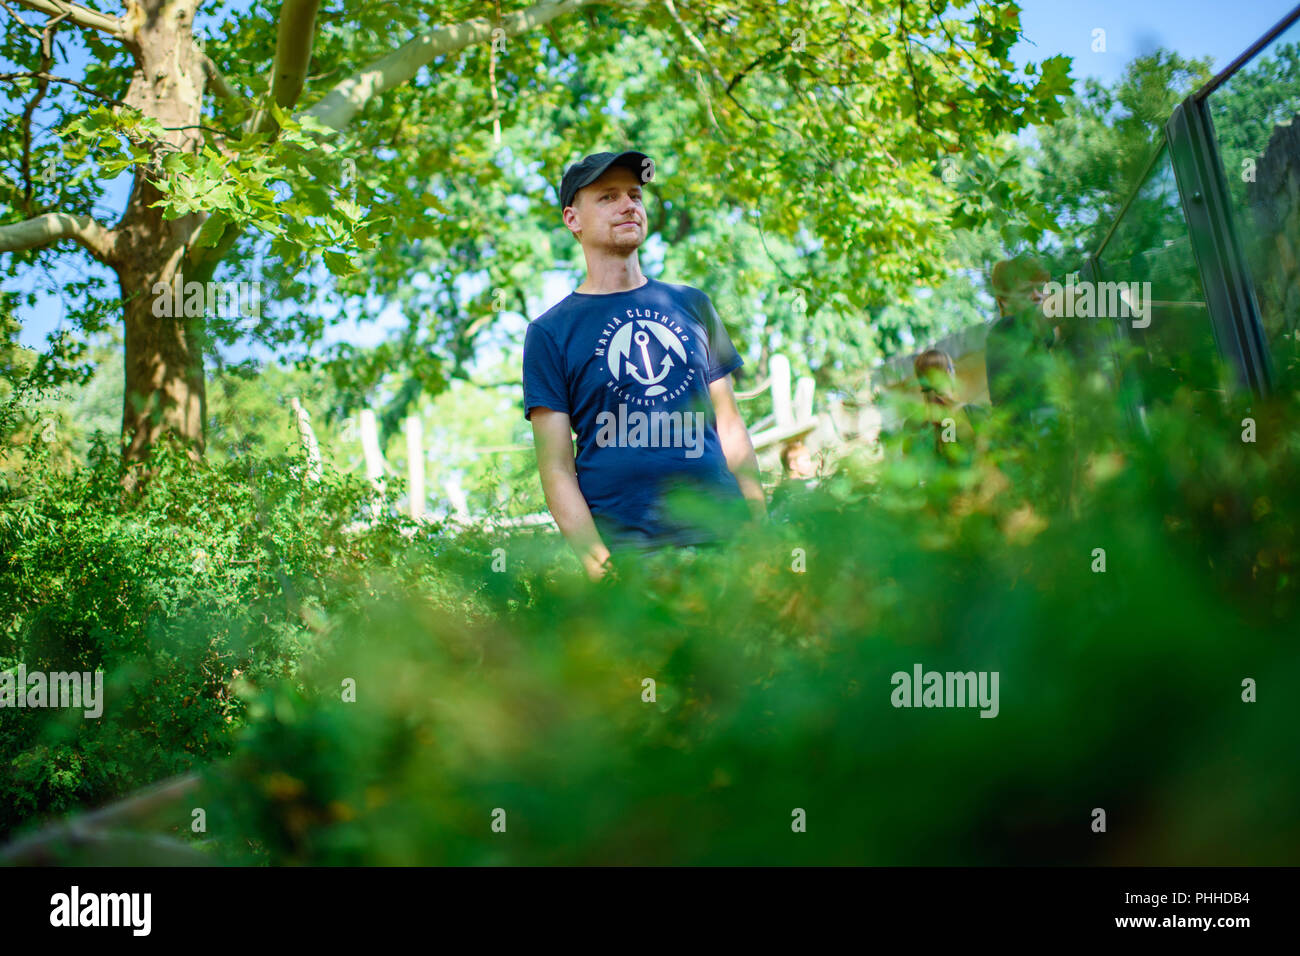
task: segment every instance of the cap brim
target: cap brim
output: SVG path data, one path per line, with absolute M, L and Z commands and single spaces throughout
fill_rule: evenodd
M 651 174 L 648 180 L 643 178 L 642 182 L 648 182 L 654 176 L 654 161 L 644 153 L 637 151 L 626 151 L 615 156 L 606 162 L 596 167 L 574 185 L 573 194 L 575 198 L 578 191 L 590 185 L 598 179 L 613 166 L 621 165 L 632 170 L 639 176 L 644 176 L 645 164 L 648 160 Z

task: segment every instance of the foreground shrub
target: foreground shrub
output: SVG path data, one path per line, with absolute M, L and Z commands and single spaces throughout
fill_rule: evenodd
M 654 863 L 956 863 L 1293 864 L 1298 862 L 1296 648 L 1297 409 L 1259 409 L 1261 441 L 1242 442 L 1240 412 L 1201 396 L 1150 411 L 1148 432 L 1128 434 L 1108 410 L 1088 409 L 1086 391 L 1060 423 L 1028 438 L 988 426 L 985 450 L 968 469 L 921 457 L 865 465 L 850 459 L 823 487 L 792 496 L 781 518 L 719 555 L 664 554 L 593 587 L 556 540 L 519 538 L 497 555 L 466 550 L 455 573 L 489 605 L 485 614 L 461 615 L 424 593 L 428 565 L 402 563 L 370 582 L 375 595 L 321 621 L 320 655 L 258 699 L 236 754 L 210 778 L 214 849 L 231 860 L 337 864 Z M 999 674 L 996 717 L 990 707 L 897 707 L 895 674 L 922 671 Z M 1106 832 L 1093 832 L 1096 809 L 1106 811 Z M 803 810 L 807 832 L 791 829 Z
M 194 465 L 182 454 L 162 445 L 147 466 L 154 475 L 139 494 L 124 493 L 118 452 L 99 441 L 89 467 L 68 471 L 50 467 L 35 439 L 0 505 L 0 669 L 52 672 L 104 672 L 102 717 L 87 720 L 81 710 L 0 709 L 0 834 L 31 817 L 99 803 L 156 779 L 226 755 L 245 710 L 234 683 L 292 677 L 313 639 L 311 623 L 317 610 L 354 596 L 325 594 L 318 584 L 327 570 L 393 555 L 408 545 L 397 523 L 383 517 L 362 535 L 345 532 L 367 501 L 368 488 L 358 479 L 328 473 L 321 484 L 308 485 L 290 455 L 243 460 L 218 467 Z

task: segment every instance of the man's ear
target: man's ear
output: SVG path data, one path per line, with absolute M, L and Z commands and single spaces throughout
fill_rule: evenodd
M 574 226 L 577 219 L 577 214 L 574 206 L 568 206 L 563 212 L 563 220 L 566 226 L 575 238 L 580 238 L 579 234 L 580 230 L 575 230 Z

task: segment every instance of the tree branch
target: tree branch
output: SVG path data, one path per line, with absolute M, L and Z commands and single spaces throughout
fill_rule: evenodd
M 460 24 L 438 28 L 412 40 L 336 85 L 318 103 L 302 112 L 336 131 L 343 130 L 370 99 L 413 78 L 421 67 L 439 56 L 490 39 L 494 25 L 487 18 L 476 18 Z M 597 2 L 621 4 L 629 0 L 549 0 L 529 9 L 509 14 L 501 19 L 500 26 L 509 37 L 546 25 L 557 17 Z M 227 221 L 215 246 L 191 251 L 189 260 L 193 268 L 213 272 L 242 233 L 242 228 Z M 311 35 L 302 25 L 304 12 L 310 5 L 314 19 L 315 2 L 286 0 L 286 8 L 293 1 L 300 33 Z M 288 54 L 277 47 L 277 80 L 288 63 Z M 306 43 L 301 62 L 304 77 L 310 55 L 310 43 Z M 288 20 L 282 11 L 281 36 Z M 255 116 L 249 120 L 251 129 L 254 122 L 264 122 Z M 276 102 L 285 109 L 293 103 L 283 103 L 277 98 Z M 287 93 L 291 86 L 285 85 L 280 88 Z
M 732 78 L 726 85 L 724 93 L 730 94 L 737 84 L 754 68 L 763 62 L 771 56 L 771 52 L 762 54 L 738 72 Z M 778 52 L 784 48 L 778 47 L 773 52 Z
M 192 245 L 194 239 L 198 234 L 198 227 L 187 243 L 187 274 L 193 272 L 200 282 L 211 281 L 216 269 L 238 240 L 243 228 L 231 222 L 227 221 L 222 224 L 222 232 L 214 245 L 196 249 Z M 210 215 L 218 216 L 223 214 L 215 212 Z
M 226 99 L 236 99 L 235 93 L 213 60 L 205 54 L 201 54 L 200 64 L 214 92 L 219 96 Z
M 9 82 L 25 78 L 37 79 L 46 82 L 62 83 L 73 87 L 104 102 L 115 105 L 122 105 L 123 101 L 114 99 L 96 91 L 77 81 L 40 71 L 30 71 L 19 73 L 8 73 L 0 74 L 0 81 Z
M 493 28 L 491 20 L 479 17 L 454 25 L 439 27 L 412 40 L 338 84 L 304 114 L 335 130 L 342 130 L 372 98 L 413 78 L 422 67 L 441 55 L 457 51 L 489 39 Z M 502 16 L 501 27 L 508 37 L 530 31 L 558 17 L 594 3 L 598 0 L 549 0 L 525 10 Z M 607 3 L 621 4 L 626 0 L 600 0 Z
M 109 263 L 116 238 L 114 233 L 90 217 L 59 213 L 48 213 L 24 221 L 0 227 L 0 252 L 6 252 L 40 248 L 65 239 L 72 239 L 89 251 L 97 260 Z
M 708 66 L 715 81 L 729 94 L 733 84 L 728 84 L 724 79 L 713 61 L 704 45 L 679 15 L 672 0 L 664 0 L 664 5 L 671 17 Z
M 66 15 L 71 22 L 84 28 L 99 30 L 119 39 L 126 39 L 126 28 L 121 18 L 98 12 L 82 5 L 58 0 L 14 0 L 21 6 L 51 15 Z
M 121 844 L 120 849 L 136 848 L 154 850 L 154 860 L 174 864 L 211 861 L 194 848 L 179 841 L 150 836 L 106 833 L 104 828 L 147 819 L 161 809 L 173 807 L 180 800 L 198 791 L 201 782 L 198 774 L 190 773 L 168 779 L 101 809 L 76 815 L 21 838 L 0 849 L 0 866 L 58 862 L 57 850 L 64 845 L 102 847 L 106 844 Z
M 922 114 L 922 96 L 910 49 L 910 42 L 905 20 L 905 0 L 900 0 L 899 9 L 899 35 L 903 42 L 906 63 L 911 80 L 914 102 L 915 117 L 918 125 L 924 132 L 931 132 Z
M 21 18 L 4 0 L 0 0 L 0 6 L 5 10 L 29 33 L 39 41 L 42 39 L 41 33 Z
M 31 215 L 34 189 L 30 174 L 30 165 L 32 140 L 31 129 L 31 120 L 37 106 L 46 94 L 49 85 L 48 72 L 53 67 L 53 37 L 59 23 L 66 18 L 68 14 L 60 14 L 49 19 L 42 30 L 41 37 L 40 54 L 41 58 L 36 93 L 26 106 L 20 122 L 22 141 L 21 176 L 23 181 L 23 196 L 22 205 L 25 213 Z
M 297 101 L 303 89 L 315 36 L 315 22 L 320 0 L 284 0 L 280 14 L 270 96 L 273 102 L 282 109 L 290 109 Z M 270 109 L 260 109 L 249 120 L 249 129 L 255 132 L 273 132 L 277 125 Z

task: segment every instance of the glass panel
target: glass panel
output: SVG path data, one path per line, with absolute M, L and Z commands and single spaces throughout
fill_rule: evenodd
M 1265 331 L 1277 371 L 1295 385 L 1297 347 L 1296 334 L 1300 327 L 1300 22 L 1294 23 L 1209 95 L 1207 105 L 1223 164 L 1237 230 L 1246 253 Z
M 1137 305 L 1145 307 L 1138 316 L 1111 319 L 1122 345 L 1126 378 L 1136 375 L 1144 400 L 1164 400 L 1180 385 L 1201 389 L 1220 389 L 1223 370 L 1198 271 L 1196 267 L 1167 147 L 1162 146 L 1153 166 L 1098 257 L 1101 283 L 1136 283 Z

